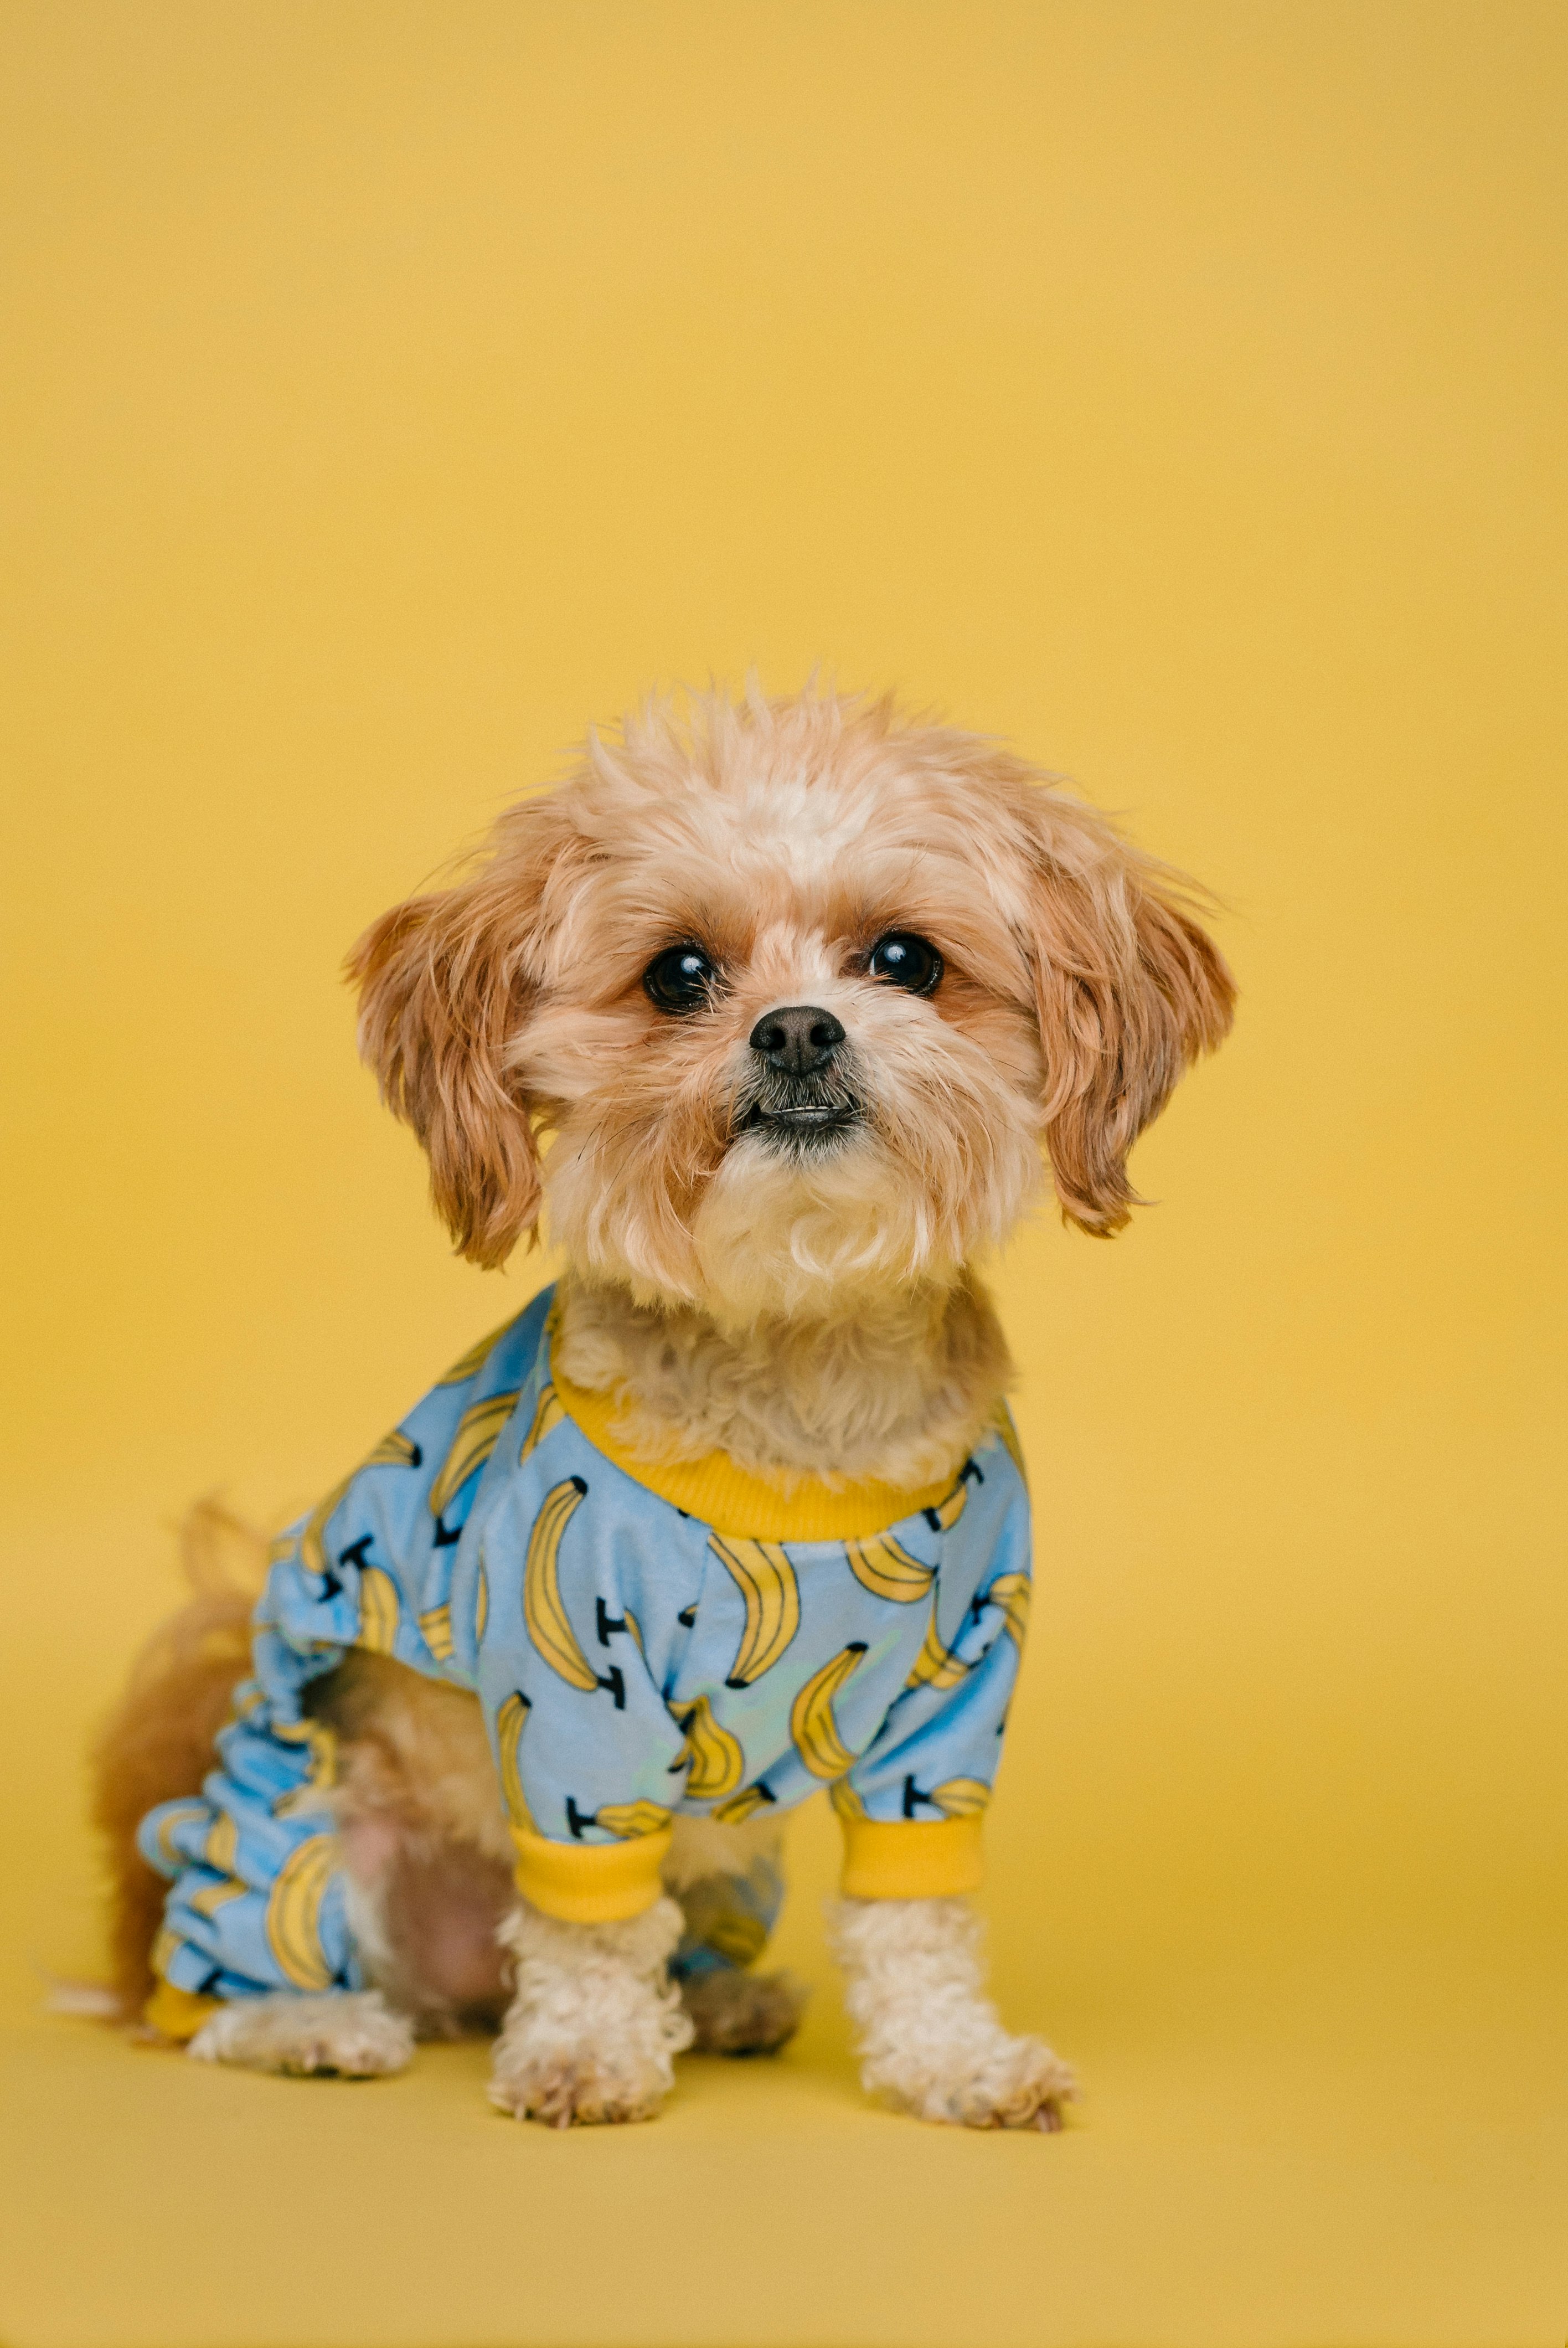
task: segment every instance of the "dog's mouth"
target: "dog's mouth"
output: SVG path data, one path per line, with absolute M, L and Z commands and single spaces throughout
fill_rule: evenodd
M 777 1079 L 738 1105 L 731 1138 L 754 1133 L 771 1146 L 804 1153 L 829 1147 L 863 1120 L 864 1111 L 859 1099 L 842 1086 L 794 1084 Z

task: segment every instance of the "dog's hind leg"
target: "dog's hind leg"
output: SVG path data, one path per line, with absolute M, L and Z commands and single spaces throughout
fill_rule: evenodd
M 787 1972 L 761 1973 L 719 1966 L 686 1976 L 681 1982 L 682 2002 L 693 2027 L 692 2051 L 735 2055 L 775 2054 L 797 2033 L 810 1992 Z
M 414 2052 L 414 2025 L 407 2016 L 393 2012 L 377 1992 L 339 1992 L 323 1993 L 282 1993 L 237 1999 L 224 2004 L 205 2022 L 186 2050 L 192 2058 L 278 2074 L 360 2078 L 394 2074 L 406 2066 Z
M 788 1973 L 753 1971 L 766 1943 L 783 1899 L 782 1827 L 764 1813 L 739 1826 L 726 1826 L 703 1818 L 676 1818 L 671 1848 L 663 1870 L 664 1882 L 682 1910 L 683 1932 L 671 1966 L 694 2031 L 694 2050 L 738 2055 L 777 2052 L 798 2029 L 809 1993 Z
M 137 1831 L 147 1812 L 165 1802 L 196 1795 L 215 1762 L 214 1737 L 230 1713 L 233 1688 L 249 1670 L 254 1589 L 223 1578 L 231 1562 L 254 1585 L 264 1569 L 266 1544 L 213 1501 L 191 1509 L 180 1530 L 180 1549 L 193 1593 L 175 1615 L 158 1629 L 138 1658 L 126 1689 L 96 1737 L 91 1760 L 93 1821 L 105 1841 L 110 1890 L 109 1941 L 115 1984 L 109 2001 L 126 2023 L 138 2015 L 156 1983 L 149 1956 L 162 1919 L 169 1883 L 140 1854 Z

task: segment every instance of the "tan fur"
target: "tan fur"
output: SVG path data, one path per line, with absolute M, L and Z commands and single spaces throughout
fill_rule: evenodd
M 509 1870 L 513 1856 L 495 1766 L 477 1698 L 380 1655 L 356 1653 L 307 1692 L 310 1712 L 335 1728 L 341 1743 L 335 1806 L 341 1818 L 389 1817 L 409 1830 L 468 1848 Z
M 784 1837 L 783 1822 L 764 1810 L 738 1825 L 722 1825 L 710 1817 L 677 1816 L 673 1822 L 673 1841 L 661 1873 L 666 1886 L 682 1903 L 692 1888 L 719 1875 L 746 1873 L 758 1860 L 778 1862 Z
M 386 915 L 356 947 L 350 968 L 362 991 L 362 1043 L 393 1107 L 414 1125 L 429 1153 L 436 1200 L 466 1254 L 498 1262 L 546 1205 L 557 1240 L 581 1272 L 625 1283 L 641 1302 L 702 1305 L 726 1325 L 843 1307 L 849 1293 L 954 1278 L 979 1246 L 1001 1239 L 1030 1196 L 1042 1132 L 1067 1215 L 1095 1231 L 1126 1220 L 1126 1152 L 1185 1064 L 1226 1032 L 1235 991 L 1222 960 L 1191 919 L 1189 885 L 1124 842 L 1106 819 L 985 738 L 900 718 L 893 705 L 815 695 L 736 704 L 712 695 L 683 723 L 669 705 L 650 705 L 609 746 L 595 740 L 567 784 L 502 815 L 472 877 Z M 844 1021 L 873 1116 L 847 1149 L 804 1171 L 729 1136 L 746 1073 L 745 1037 L 763 1011 L 785 1001 L 815 1001 Z M 712 1016 L 671 1021 L 647 1002 L 641 973 L 661 943 L 698 939 L 719 959 L 727 989 Z M 869 979 L 859 957 L 893 925 L 927 936 L 948 958 L 944 985 L 926 1002 Z M 542 1179 L 536 1135 L 557 1137 Z
M 972 1450 L 1011 1377 L 1011 1362 L 989 1298 L 967 1276 L 949 1287 L 927 1285 L 864 1304 L 854 1313 L 805 1320 L 769 1319 L 737 1335 L 727 1334 L 700 1310 L 639 1305 L 621 1289 L 569 1279 L 563 1285 L 557 1357 L 569 1380 L 595 1391 L 616 1390 L 623 1400 L 615 1432 L 635 1457 L 694 1458 L 722 1449 L 749 1471 L 774 1477 L 785 1489 L 808 1475 L 834 1483 L 874 1478 L 907 1489 L 939 1478 Z
M 723 2054 L 773 2054 L 787 2044 L 798 2029 L 805 2001 L 804 1992 L 784 1972 L 760 1974 L 753 1972 L 714 1971 L 696 1977 L 682 1987 L 682 2004 L 693 2028 L 692 2051 Z
M 973 1266 L 1032 1202 L 1047 1160 L 1064 1216 L 1091 1233 L 1114 1231 L 1135 1203 L 1126 1157 L 1184 1066 L 1229 1028 L 1235 991 L 1185 882 L 1126 843 L 1108 821 L 992 741 L 831 693 L 769 702 L 756 693 L 645 706 L 610 742 L 593 738 L 562 787 L 509 808 L 467 873 L 385 915 L 353 952 L 363 1052 L 428 1153 L 434 1200 L 466 1256 L 497 1265 L 541 1218 L 567 1259 L 558 1358 L 573 1381 L 620 1397 L 620 1429 L 633 1451 L 695 1457 L 715 1448 L 786 1487 L 804 1476 L 919 1485 L 950 1470 L 974 1444 L 1011 1377 L 1004 1340 Z M 662 1968 L 682 1924 L 673 1900 L 625 1926 L 569 1927 L 508 1903 L 508 1837 L 476 1701 L 375 1657 L 354 1657 L 316 1689 L 313 1706 L 339 1731 L 342 1771 L 333 1799 L 361 1960 L 384 1996 L 257 2001 L 210 2024 L 194 2052 L 274 2067 L 396 2068 L 413 2030 L 439 2034 L 506 2014 L 493 2094 L 505 2109 L 560 2121 L 646 2116 L 669 2085 L 671 2054 L 690 2040 L 733 2050 L 782 2044 L 799 2009 L 783 1979 L 745 1974 L 673 2001 Z M 871 2085 L 926 2116 L 983 2126 L 1053 2125 L 1071 2077 L 1038 2041 L 1009 2039 L 983 1998 L 973 1923 L 961 1901 L 845 1902 L 836 1930 Z M 139 2001 L 163 1887 L 133 1852 L 134 1824 L 155 1802 L 198 1789 L 242 1653 L 243 1599 L 207 1587 L 150 1652 L 97 1750 L 97 1815 L 115 1852 L 117 1979 L 128 2011 Z M 845 1030 L 824 1097 L 855 1118 L 822 1150 L 782 1149 L 747 1118 L 764 1081 L 748 1039 L 761 1015 L 809 1003 Z M 725 1869 L 743 1875 L 757 1855 L 753 1832 L 682 1821 L 666 1879 L 695 1915 Z M 702 1010 L 671 1018 L 649 1001 L 642 973 L 663 947 L 698 943 L 720 975 Z M 890 929 L 927 938 L 944 957 L 941 984 L 922 997 L 870 974 L 869 950 Z
M 512 1900 L 512 1852 L 498 1782 L 477 1699 L 382 1656 L 356 1653 L 307 1691 L 307 1705 L 338 1737 L 337 1780 L 330 1799 L 348 1880 L 351 1921 L 367 1976 L 423 2037 L 453 2037 L 472 2027 L 496 2027 L 505 2012 L 511 1986 L 496 1932 Z

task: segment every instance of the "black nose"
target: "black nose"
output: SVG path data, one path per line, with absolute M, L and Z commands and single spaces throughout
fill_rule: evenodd
M 751 1048 L 762 1055 L 771 1066 L 792 1075 L 804 1076 L 822 1067 L 844 1041 L 845 1031 L 835 1016 L 817 1006 L 804 1005 L 769 1012 L 757 1023 L 749 1038 Z

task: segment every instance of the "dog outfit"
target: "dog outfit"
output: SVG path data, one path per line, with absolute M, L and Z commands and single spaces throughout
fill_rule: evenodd
M 309 1711 L 310 1684 L 360 1648 L 478 1694 L 498 1766 L 523 1897 L 549 1916 L 589 1923 L 634 1916 L 658 1899 L 673 1812 L 737 1822 L 829 1786 L 845 1836 L 845 1892 L 861 1898 L 913 1898 L 963 1892 L 979 1880 L 979 1821 L 998 1766 L 1030 1599 L 1030 1505 L 1006 1409 L 957 1478 L 918 1491 L 807 1481 L 787 1494 L 718 1453 L 694 1462 L 632 1460 L 617 1439 L 615 1398 L 575 1388 L 550 1367 L 553 1292 L 546 1291 L 515 1321 L 467 1354 L 352 1476 L 278 1541 L 255 1619 L 253 1660 L 200 1797 L 163 1803 L 141 1823 L 139 1849 L 173 1882 L 153 1962 L 160 1982 L 149 2014 L 172 2034 L 190 2034 L 217 2000 L 275 1991 L 361 1987 L 331 1817 L 334 1739 Z M 781 1897 L 774 1871 L 736 1878 L 735 1899 L 759 1911 L 723 1919 L 678 1953 L 678 1972 L 755 1954 Z

